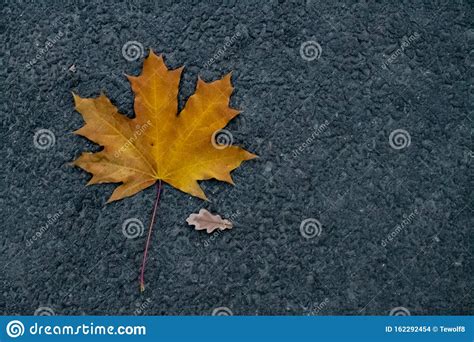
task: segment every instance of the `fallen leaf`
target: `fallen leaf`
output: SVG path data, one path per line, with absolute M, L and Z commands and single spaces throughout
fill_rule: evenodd
M 215 138 L 216 133 L 227 125 L 230 120 L 239 114 L 238 110 L 229 107 L 229 101 L 233 88 L 230 74 L 215 82 L 206 82 L 199 78 L 195 93 L 190 97 L 181 113 L 177 116 L 179 83 L 183 67 L 169 71 L 161 57 L 151 52 L 144 62 L 142 73 L 138 76 L 127 76 L 135 96 L 134 101 L 135 117 L 131 119 L 121 114 L 118 110 L 104 94 L 96 98 L 82 98 L 74 93 L 75 109 L 82 114 L 86 124 L 75 132 L 104 147 L 100 152 L 94 153 L 85 152 L 73 163 L 93 175 L 88 184 L 107 183 L 123 183 L 115 189 L 108 202 L 131 196 L 161 180 L 184 192 L 203 199 L 207 199 L 197 181 L 213 178 L 233 184 L 230 172 L 239 166 L 243 161 L 252 159 L 257 156 L 236 146 L 216 147 Z
M 191 214 L 185 221 L 190 225 L 194 225 L 196 230 L 205 230 L 209 233 L 211 233 L 217 229 L 223 230 L 227 229 L 231 229 L 233 227 L 232 222 L 226 219 L 222 219 L 220 215 L 214 215 L 205 209 L 200 209 L 199 214 Z

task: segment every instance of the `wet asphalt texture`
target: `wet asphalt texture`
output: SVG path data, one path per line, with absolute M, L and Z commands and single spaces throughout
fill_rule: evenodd
M 258 315 L 385 315 L 397 313 L 448 315 L 473 313 L 472 214 L 472 138 L 474 44 L 473 7 L 468 1 L 439 1 L 390 2 L 272 1 L 265 3 L 247 1 L 203 2 L 122 2 L 88 1 L 62 2 L 2 1 L 0 25 L 0 75 L 1 151 L 0 310 L 1 314 L 112 315 L 208 315 L 213 314 Z M 138 75 L 149 48 L 163 54 L 169 68 L 185 67 L 180 86 L 180 109 L 194 91 L 198 75 L 208 82 L 232 71 L 233 93 L 230 104 L 243 112 L 227 126 L 235 143 L 261 156 L 233 171 L 235 186 L 215 181 L 201 183 L 211 202 L 204 202 L 166 185 L 163 191 L 146 272 L 146 291 L 140 294 L 137 279 L 155 192 L 153 186 L 134 196 L 111 204 L 105 204 L 116 184 L 85 186 L 91 175 L 68 164 L 84 151 L 97 151 L 101 147 L 71 133 L 83 125 L 82 117 L 74 109 L 71 91 L 92 98 L 104 91 L 121 112 L 133 117 L 133 95 L 124 74 Z M 209 235 L 185 224 L 186 217 L 204 207 L 234 221 L 234 229 Z M 124 222 L 134 221 L 139 235 L 129 239 L 124 232 Z

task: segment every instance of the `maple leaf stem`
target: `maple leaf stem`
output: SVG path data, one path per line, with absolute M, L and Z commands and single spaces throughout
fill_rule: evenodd
M 140 286 L 140 290 L 142 293 L 145 289 L 144 274 L 148 251 L 151 239 L 152 232 L 155 219 L 157 210 L 160 200 L 160 196 L 162 185 L 161 179 L 160 181 L 159 179 L 157 183 L 157 192 L 155 201 L 151 218 L 150 225 L 149 225 L 147 238 L 144 251 L 139 280 Z

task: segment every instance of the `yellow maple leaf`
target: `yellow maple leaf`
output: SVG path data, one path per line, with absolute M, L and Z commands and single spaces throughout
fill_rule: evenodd
M 238 110 L 229 107 L 229 100 L 233 90 L 230 73 L 218 81 L 208 83 L 199 78 L 195 93 L 190 97 L 181 113 L 177 114 L 179 84 L 183 67 L 169 71 L 161 56 L 155 55 L 152 50 L 146 59 L 140 76 L 127 76 L 135 95 L 134 102 L 135 118 L 130 119 L 119 113 L 117 109 L 103 93 L 98 98 L 82 98 L 74 93 L 75 109 L 82 114 L 86 124 L 75 132 L 104 147 L 102 151 L 95 153 L 85 152 L 73 163 L 94 175 L 88 184 L 107 183 L 122 183 L 113 193 L 108 202 L 131 196 L 161 180 L 182 191 L 203 199 L 207 199 L 197 181 L 213 178 L 233 184 L 230 172 L 239 166 L 243 161 L 252 159 L 257 156 L 236 146 L 221 148 L 214 143 L 215 133 L 224 128 L 230 120 L 239 114 Z

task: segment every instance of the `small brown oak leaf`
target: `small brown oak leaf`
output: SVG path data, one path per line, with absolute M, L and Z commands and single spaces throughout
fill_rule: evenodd
M 205 230 L 209 233 L 211 233 L 217 229 L 221 230 L 230 229 L 233 227 L 233 223 L 226 219 L 222 219 L 220 215 L 211 214 L 208 210 L 204 209 L 200 209 L 199 213 L 197 214 L 194 213 L 189 216 L 186 221 L 190 225 L 194 225 L 196 230 Z

